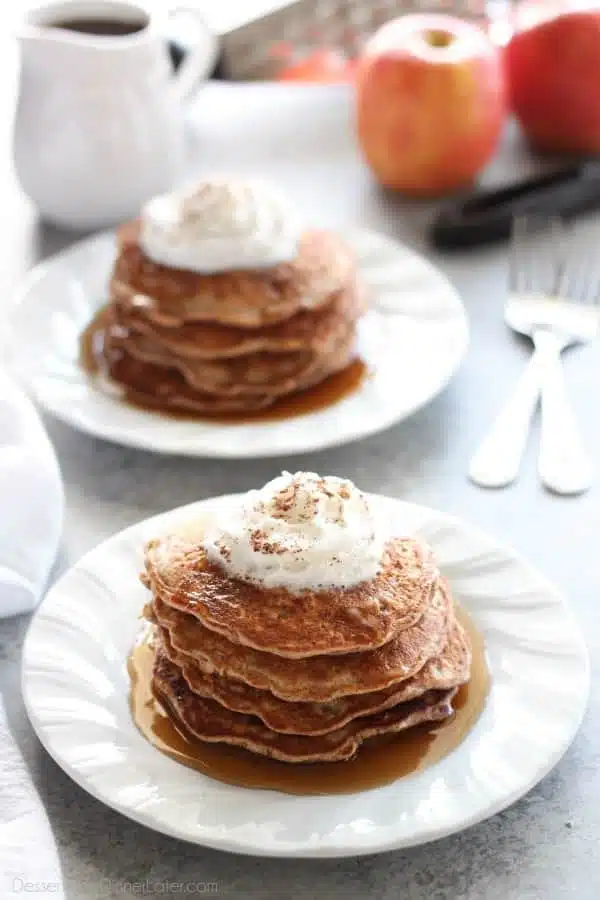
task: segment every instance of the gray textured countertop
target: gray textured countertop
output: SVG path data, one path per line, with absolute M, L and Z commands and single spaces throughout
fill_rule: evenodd
M 471 319 L 472 345 L 461 371 L 442 395 L 405 423 L 364 442 L 304 457 L 244 462 L 195 461 L 155 456 L 92 440 L 50 420 L 48 424 L 66 481 L 67 514 L 60 568 L 64 568 L 106 536 L 148 515 L 206 496 L 254 487 L 284 468 L 305 468 L 348 476 L 365 489 L 401 497 L 455 513 L 515 546 L 569 595 L 595 660 L 600 649 L 599 576 L 597 542 L 600 531 L 600 483 L 582 498 L 562 499 L 546 494 L 537 483 L 534 438 L 518 485 L 503 492 L 484 492 L 469 484 L 464 475 L 469 454 L 522 366 L 528 349 L 506 332 L 501 315 L 506 273 L 506 250 L 499 248 L 437 260 L 462 294 Z M 412 900 L 545 900 L 597 898 L 600 894 L 600 754 L 597 741 L 600 704 L 597 686 L 593 686 L 590 708 L 581 732 L 560 764 L 541 784 L 512 808 L 467 832 L 421 848 L 355 860 L 293 862 L 238 857 L 186 845 L 146 830 L 98 803 L 68 779 L 41 749 L 27 721 L 19 693 L 20 648 L 27 620 L 0 621 L 0 688 L 5 695 L 11 725 L 44 799 L 59 847 L 67 900 L 111 900 L 132 892 L 133 883 L 147 880 L 158 896 L 164 881 L 217 883 L 219 896 L 256 900 L 260 898 Z M 317 91 L 310 101 L 302 88 L 275 103 L 278 113 L 267 134 L 260 110 L 273 109 L 273 96 L 258 88 L 250 89 L 242 105 L 223 87 L 204 92 L 193 109 L 195 168 L 218 166 L 256 172 L 265 166 L 315 219 L 332 224 L 362 223 L 421 246 L 423 226 L 433 211 L 428 205 L 403 203 L 378 192 L 363 169 L 349 138 L 348 103 L 340 91 Z M 4 292 L 11 290 L 31 263 L 68 243 L 73 237 L 40 226 L 12 180 L 5 180 L 0 214 L 10 243 L 1 274 Z M 567 363 L 569 381 L 593 456 L 600 459 L 600 429 L 596 415 L 600 357 L 598 346 L 572 352 Z M 510 136 L 488 176 L 494 181 L 531 166 L 524 149 Z M 3 126 L 4 172 L 9 127 Z M 600 219 L 586 223 L 600 230 Z

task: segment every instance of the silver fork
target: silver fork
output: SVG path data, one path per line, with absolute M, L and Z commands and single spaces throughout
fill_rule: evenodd
M 590 341 L 599 333 L 600 261 L 589 263 L 594 254 L 600 256 L 597 240 L 569 239 L 560 219 L 521 217 L 514 220 L 510 257 L 509 291 L 504 311 L 506 323 L 516 332 L 530 337 L 534 345 L 534 353 L 509 399 L 473 457 L 469 469 L 469 477 L 480 486 L 501 487 L 512 483 L 517 477 L 531 422 L 541 396 L 542 418 L 539 463 L 539 478 L 548 489 L 561 494 L 579 494 L 591 485 L 593 475 L 591 462 L 585 450 L 567 393 L 560 357 L 561 351 L 573 345 Z

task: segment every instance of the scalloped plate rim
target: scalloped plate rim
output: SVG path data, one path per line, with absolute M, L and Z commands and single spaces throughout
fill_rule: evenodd
M 170 520 L 204 509 L 215 501 L 236 499 L 240 494 L 227 494 L 198 501 L 152 516 L 128 527 L 104 540 L 75 563 L 52 587 L 34 615 L 24 643 L 21 686 L 26 710 L 33 728 L 46 751 L 71 779 L 94 798 L 134 821 L 160 833 L 198 845 L 242 855 L 278 858 L 344 858 L 352 856 L 366 856 L 417 846 L 435 841 L 472 827 L 509 807 L 527 793 L 557 765 L 573 741 L 585 716 L 590 687 L 590 664 L 588 651 L 572 609 L 563 594 L 529 562 L 508 544 L 498 541 L 486 532 L 463 522 L 459 517 L 425 506 L 385 496 L 371 495 L 386 503 L 392 503 L 422 517 L 427 521 L 436 521 L 460 533 L 468 541 L 483 542 L 506 560 L 516 565 L 535 580 L 540 591 L 544 591 L 559 607 L 568 626 L 571 649 L 577 651 L 581 687 L 575 711 L 571 713 L 568 734 L 554 747 L 533 777 L 496 801 L 450 825 L 430 830 L 426 837 L 418 836 L 398 841 L 393 838 L 369 844 L 328 844 L 321 848 L 313 846 L 255 845 L 222 837 L 196 836 L 174 824 L 159 823 L 150 815 L 109 798 L 56 752 L 51 738 L 38 718 L 35 701 L 28 689 L 28 652 L 32 637 L 52 599 L 54 592 L 60 592 L 62 582 L 72 572 L 83 567 L 90 558 L 106 549 L 106 545 L 134 534 L 138 529 L 159 528 Z M 404 778 L 385 787 L 352 795 L 331 795 L 341 803 L 345 797 L 362 796 L 368 802 L 369 795 L 379 791 L 392 791 Z M 292 798 L 317 803 L 324 797 Z M 228 791 L 242 791 L 246 789 L 227 786 Z M 273 792 L 252 791 L 259 796 Z M 462 744 L 451 755 L 460 754 Z
M 469 341 L 469 324 L 466 310 L 458 292 L 448 277 L 424 256 L 397 239 L 370 229 L 352 226 L 338 229 L 340 233 L 355 239 L 368 238 L 415 261 L 431 281 L 435 280 L 444 291 L 446 311 L 452 313 L 452 329 L 456 331 L 457 343 L 447 342 L 446 357 L 435 383 L 400 410 L 391 410 L 367 425 L 356 415 L 353 427 L 348 426 L 347 433 L 333 432 L 324 438 L 313 418 L 314 414 L 258 424 L 273 426 L 270 431 L 289 423 L 289 435 L 282 445 L 272 444 L 265 438 L 257 447 L 247 443 L 243 435 L 235 436 L 235 426 L 226 426 L 232 441 L 221 441 L 219 447 L 212 448 L 205 443 L 200 447 L 195 446 L 190 437 L 153 437 L 153 426 L 169 424 L 169 419 L 141 410 L 134 410 L 138 424 L 134 427 L 127 424 L 112 424 L 97 415 L 90 417 L 71 405 L 48 401 L 36 384 L 40 376 L 19 365 L 16 336 L 19 332 L 13 317 L 26 302 L 30 292 L 59 267 L 67 267 L 71 257 L 94 252 L 96 245 L 102 253 L 104 243 L 114 242 L 116 233 L 114 229 L 105 230 L 76 241 L 34 266 L 14 293 L 8 307 L 7 347 L 13 362 L 11 368 L 38 405 L 60 421 L 83 433 L 112 443 L 156 453 L 202 458 L 242 459 L 261 458 L 316 452 L 371 437 L 403 421 L 428 404 L 446 388 L 458 370 L 467 352 Z M 316 414 L 329 417 L 350 397 Z M 201 426 L 220 431 L 224 426 L 214 426 L 204 420 Z M 175 428 L 186 420 L 172 419 Z M 305 429 L 296 425 L 304 419 L 307 423 Z M 90 389 L 93 395 L 98 389 Z

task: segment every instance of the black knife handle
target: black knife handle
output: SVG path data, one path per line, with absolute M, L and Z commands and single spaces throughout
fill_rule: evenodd
M 600 161 L 589 161 L 580 163 L 554 173 L 525 180 L 505 188 L 482 191 L 462 202 L 452 204 L 442 211 L 429 229 L 429 239 L 436 248 L 446 250 L 466 248 L 505 239 L 510 236 L 513 218 L 520 214 L 556 215 L 566 219 L 573 217 L 580 213 L 600 208 Z

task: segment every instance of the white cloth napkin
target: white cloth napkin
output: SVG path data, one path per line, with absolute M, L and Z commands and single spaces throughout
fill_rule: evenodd
M 0 372 L 0 618 L 31 611 L 39 601 L 57 553 L 62 527 L 64 499 L 60 470 L 52 447 L 34 407 L 19 387 L 4 373 Z M 63 899 L 62 880 L 54 839 L 41 801 L 30 778 L 24 761 L 9 731 L 4 706 L 0 698 L 0 897 L 23 895 L 27 897 Z
M 19 387 L 4 373 L 0 372 L 0 618 L 30 611 L 37 605 L 57 554 L 62 528 L 64 501 L 62 482 L 59 467 L 52 447 L 34 407 Z
M 0 698 L 0 896 L 4 898 L 21 895 L 28 898 L 63 900 L 62 877 L 54 840 L 42 803 L 29 776 L 25 763 L 8 729 L 4 707 Z

